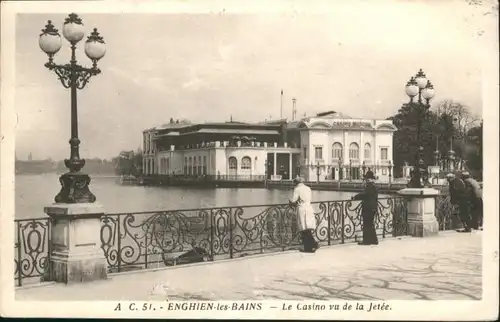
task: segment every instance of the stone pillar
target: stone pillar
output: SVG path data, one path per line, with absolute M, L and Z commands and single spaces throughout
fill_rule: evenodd
M 408 235 L 416 237 L 424 237 L 437 235 L 439 231 L 439 226 L 435 214 L 435 204 L 436 196 L 439 195 L 439 191 L 432 188 L 406 188 L 398 191 L 398 194 L 404 196 L 407 201 L 408 217 Z
M 100 218 L 104 213 L 104 209 L 101 205 L 93 203 L 65 204 L 55 204 L 44 208 L 45 213 L 51 217 L 51 237 L 52 245 L 48 273 L 48 280 L 63 283 L 76 283 L 106 279 L 107 277 L 107 261 L 101 248 L 100 233 L 101 227 Z

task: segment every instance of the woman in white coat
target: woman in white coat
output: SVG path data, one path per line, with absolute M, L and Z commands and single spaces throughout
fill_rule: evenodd
M 302 176 L 299 176 L 294 179 L 295 186 L 290 204 L 296 207 L 296 211 L 298 228 L 301 234 L 302 239 L 305 252 L 310 252 L 314 253 L 319 247 L 318 243 L 314 239 L 312 233 L 316 228 L 316 220 L 313 207 L 311 206 L 312 193 L 310 188 L 304 184 L 305 180 Z

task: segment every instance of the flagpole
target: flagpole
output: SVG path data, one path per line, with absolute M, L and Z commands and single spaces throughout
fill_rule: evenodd
M 283 117 L 283 90 L 281 90 L 281 94 L 280 109 L 280 119 L 284 118 Z

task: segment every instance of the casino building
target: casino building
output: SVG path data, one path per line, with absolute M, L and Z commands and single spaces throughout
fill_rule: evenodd
M 334 111 L 330 111 L 290 122 L 283 120 L 258 123 L 229 122 L 192 124 L 188 121 L 171 119 L 168 124 L 143 131 L 143 166 L 145 177 L 167 177 L 204 178 L 219 180 L 254 181 L 273 180 L 289 180 L 301 173 L 309 181 L 361 180 L 363 172 L 371 169 L 380 181 L 388 181 L 393 168 L 392 157 L 393 133 L 396 129 L 391 120 L 375 120 L 355 119 Z

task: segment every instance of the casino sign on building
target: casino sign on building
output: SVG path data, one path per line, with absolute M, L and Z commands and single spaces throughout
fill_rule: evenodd
M 361 179 L 363 166 L 371 169 L 380 180 L 388 180 L 389 171 L 392 167 L 392 135 L 395 128 L 391 121 L 354 119 L 333 111 L 291 122 L 285 120 L 257 123 L 229 122 L 192 124 L 186 121 L 175 121 L 171 119 L 169 124 L 143 131 L 144 145 L 143 169 L 146 176 L 161 176 L 206 177 L 222 180 L 263 180 L 266 176 L 268 180 L 288 180 L 301 173 L 309 181 L 353 180 Z

